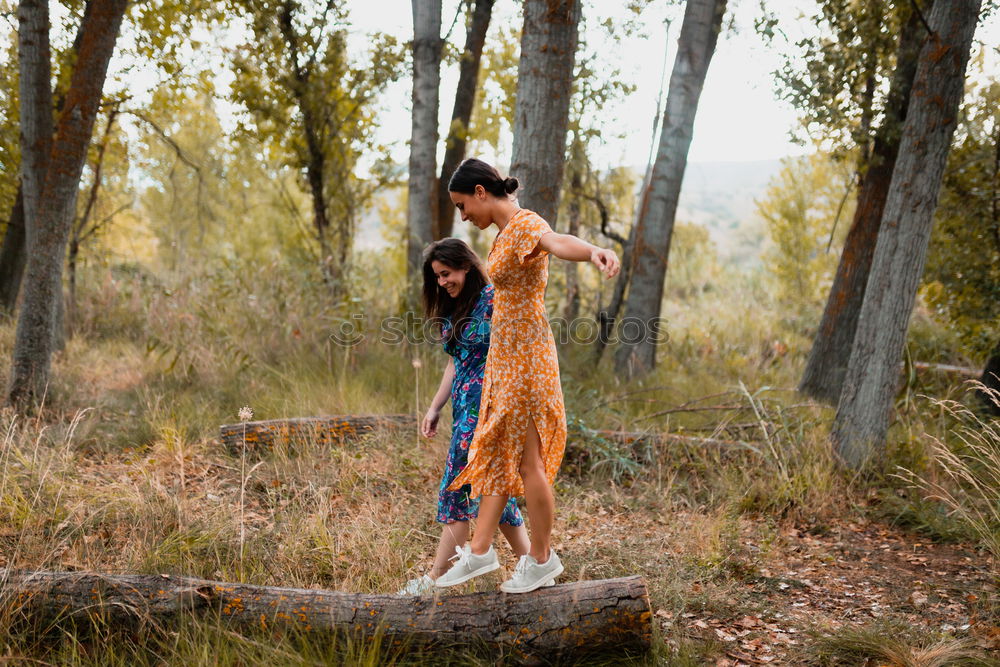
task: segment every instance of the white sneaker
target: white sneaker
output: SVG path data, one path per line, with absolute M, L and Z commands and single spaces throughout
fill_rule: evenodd
M 554 579 L 563 572 L 563 565 L 554 551 L 550 551 L 550 557 L 545 563 L 539 564 L 531 555 L 524 555 L 520 559 L 511 578 L 501 584 L 501 591 L 508 593 L 526 593 L 542 587 L 554 584 Z
M 426 574 L 418 578 L 408 580 L 402 589 L 398 591 L 397 595 L 418 596 L 428 594 L 435 588 L 435 581 Z
M 487 553 L 482 555 L 472 554 L 470 546 L 456 547 L 456 555 L 450 559 L 457 560 L 455 564 L 435 581 L 435 586 L 439 588 L 449 587 L 463 583 L 475 577 L 498 569 L 500 565 L 495 551 L 491 544 Z

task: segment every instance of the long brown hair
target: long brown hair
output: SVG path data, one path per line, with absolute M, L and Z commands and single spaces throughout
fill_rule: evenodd
M 488 277 L 479 257 L 464 241 L 454 238 L 445 238 L 429 245 L 424 251 L 423 274 L 423 302 L 426 316 L 432 321 L 437 321 L 441 318 L 450 318 L 453 324 L 448 341 L 453 340 L 462 320 L 469 316 L 482 290 L 488 283 Z M 467 271 L 463 287 L 459 294 L 453 298 L 439 284 L 432 265 L 435 260 L 452 269 Z

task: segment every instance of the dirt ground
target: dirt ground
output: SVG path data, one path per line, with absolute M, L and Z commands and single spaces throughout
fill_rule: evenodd
M 991 563 L 982 553 L 960 546 L 932 544 L 915 535 L 881 524 L 863 521 L 847 521 L 826 526 L 822 534 L 813 534 L 791 527 L 784 529 L 756 574 L 746 578 L 745 587 L 758 613 L 740 614 L 700 614 L 689 611 L 679 614 L 657 609 L 656 616 L 666 630 L 680 631 L 687 637 L 716 640 L 725 656 L 716 663 L 720 667 L 766 664 L 793 664 L 796 649 L 806 640 L 806 630 L 834 630 L 847 624 L 866 624 L 881 620 L 897 620 L 918 628 L 972 638 L 975 644 L 1000 660 L 1000 629 L 988 609 L 996 602 L 997 581 L 991 573 Z

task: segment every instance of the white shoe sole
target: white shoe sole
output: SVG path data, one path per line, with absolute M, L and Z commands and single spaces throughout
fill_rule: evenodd
M 483 566 L 459 579 L 445 583 L 441 583 L 441 579 L 444 575 L 436 580 L 435 585 L 436 588 L 446 588 L 464 583 L 478 576 L 494 571 L 500 567 L 500 562 L 495 562 L 490 564 Z
M 564 567 L 560 564 L 556 571 L 552 573 L 550 578 L 527 586 L 519 587 L 515 587 L 511 585 L 506 581 L 501 584 L 501 591 L 507 593 L 527 593 L 550 585 L 554 585 L 555 579 L 564 571 Z

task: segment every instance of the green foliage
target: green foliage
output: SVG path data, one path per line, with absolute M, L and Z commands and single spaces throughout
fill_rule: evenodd
M 724 279 L 723 269 L 718 260 L 716 245 L 712 240 L 708 229 L 702 225 L 679 222 L 674 225 L 666 288 L 671 295 L 680 300 L 707 291 Z
M 329 230 L 313 215 L 314 233 L 320 252 L 320 262 L 338 282 L 346 279 L 358 218 L 378 189 L 398 177 L 386 146 L 380 143 L 376 134 L 379 96 L 402 73 L 405 49 L 392 36 L 377 34 L 370 37 L 367 51 L 353 62 L 348 55 L 347 3 L 330 1 L 323 8 L 312 8 L 295 1 L 233 0 L 229 5 L 247 24 L 253 38 L 232 51 L 235 79 L 232 85 L 232 99 L 248 111 L 241 121 L 242 132 L 258 140 L 269 156 L 298 173 L 304 191 L 310 191 L 306 171 L 311 168 L 323 176 L 322 192 L 311 191 L 315 206 L 323 207 Z
M 873 120 L 884 106 L 888 81 L 895 65 L 895 49 L 901 25 L 908 19 L 911 5 L 880 0 L 869 2 L 843 2 L 839 0 L 823 0 L 815 13 L 808 17 L 812 34 L 791 45 L 784 55 L 784 63 L 775 76 L 779 95 L 799 109 L 803 129 L 794 135 L 803 143 L 822 142 L 824 149 L 839 154 L 852 151 L 870 142 Z M 769 41 L 773 41 L 775 22 L 766 20 L 758 23 L 758 29 Z
M 780 303 L 792 308 L 792 315 L 810 313 L 817 317 L 833 279 L 839 258 L 834 248 L 839 248 L 853 214 L 852 176 L 846 163 L 823 153 L 816 153 L 808 157 L 786 159 L 781 171 L 758 204 L 758 212 L 765 222 L 772 246 L 765 255 L 765 263 L 774 291 Z
M 965 355 L 982 360 L 1000 339 L 1000 110 L 1000 81 L 991 77 L 977 84 L 968 92 L 943 183 L 924 275 L 922 293 L 935 312 L 935 317 L 947 323 L 959 333 Z
M 469 155 L 475 155 L 482 152 L 489 145 L 494 153 L 503 154 L 504 133 L 510 133 L 513 127 L 520 45 L 520 29 L 504 25 L 494 28 L 498 22 L 493 22 L 481 57 L 479 85 L 476 92 L 469 130 Z

